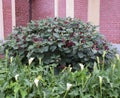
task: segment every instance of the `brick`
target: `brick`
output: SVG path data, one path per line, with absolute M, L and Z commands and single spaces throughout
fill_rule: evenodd
M 12 18 L 11 5 L 11 0 L 3 0 L 3 16 L 4 22 L 3 20 L 4 24 L 4 33 L 5 39 L 8 37 L 12 30 Z
M 32 13 L 33 19 L 34 20 L 43 19 L 47 17 L 54 17 L 54 0 L 48 0 L 50 1 L 46 0 L 33 0 L 32 3 L 32 11 L 33 15 Z
M 61 17 L 66 17 L 66 0 L 58 0 L 58 16 Z
M 112 1 L 104 0 L 100 0 L 100 5 L 101 3 L 100 8 L 100 32 L 105 35 L 108 41 L 115 43 L 120 43 L 120 11 L 117 9 L 120 9 L 120 0 L 110 0 Z
M 29 21 L 29 2 L 28 1 L 30 0 L 15 0 L 16 12 L 16 25 L 19 26 L 25 26 Z M 7 1 L 8 1 L 9 0 L 7 0 Z M 33 1 L 34 1 L 35 0 L 33 0 Z
M 87 21 L 87 17 L 88 9 L 87 11 L 88 7 L 88 0 L 74 0 L 75 4 L 74 2 L 74 14 L 76 15 L 73 15 L 77 18 L 79 18 L 84 21 Z

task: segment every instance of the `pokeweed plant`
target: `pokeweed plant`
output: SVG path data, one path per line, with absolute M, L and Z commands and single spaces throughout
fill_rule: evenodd
M 46 19 L 36 21 L 32 21 L 25 27 L 16 27 L 9 37 L 8 36 L 8 40 L 4 45 L 5 49 L 9 49 L 9 54 L 10 56 L 14 56 L 19 55 L 20 56 L 23 63 L 26 63 L 29 58 L 34 57 L 35 59 L 34 61 L 37 65 L 39 57 L 40 59 L 41 57 L 44 64 L 44 65 L 49 64 L 54 64 L 52 63 L 58 64 L 59 69 L 60 68 L 64 68 L 66 66 L 71 65 L 73 68 L 75 70 L 79 68 L 79 63 L 86 65 L 90 64 L 89 65 L 89 69 L 93 68 L 94 62 L 97 62 L 97 57 L 99 57 L 101 66 L 104 62 L 105 64 L 106 66 L 111 63 L 111 62 L 114 58 L 114 53 L 115 53 L 114 49 L 111 44 L 107 42 L 103 36 L 96 30 L 96 26 L 92 25 L 89 23 L 85 23 L 82 21 L 78 19 L 74 18 L 75 19 L 69 18 L 48 18 Z M 107 52 L 106 53 L 104 57 L 104 61 L 102 56 L 104 52 L 105 51 Z

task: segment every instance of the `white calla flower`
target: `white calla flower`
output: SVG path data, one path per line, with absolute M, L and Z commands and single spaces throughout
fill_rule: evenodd
M 16 74 L 15 77 L 16 82 L 18 79 L 19 74 Z
M 102 84 L 102 81 L 103 77 L 99 76 L 98 75 L 100 84 Z
M 103 53 L 102 57 L 104 58 L 107 52 L 105 51 L 103 51 Z
M 29 62 L 29 66 L 31 64 L 34 59 L 35 58 L 30 58 L 28 64 Z
M 97 63 L 100 64 L 100 60 L 98 56 L 97 57 Z
M 38 86 L 39 79 L 37 78 L 35 78 L 34 82 L 36 86 L 37 88 Z
M 13 60 L 13 57 L 10 57 L 10 61 L 12 64 Z
M 69 71 L 71 72 L 72 71 L 72 67 L 69 67 Z
M 68 83 L 67 84 L 67 90 L 71 90 L 70 89 L 72 86 L 72 84 Z
M 84 66 L 81 62 L 79 65 L 80 65 L 81 70 L 84 70 Z
M 112 65 L 113 70 L 114 72 L 116 65 L 115 64 Z
M 119 54 L 115 54 L 115 55 L 118 61 L 120 58 Z

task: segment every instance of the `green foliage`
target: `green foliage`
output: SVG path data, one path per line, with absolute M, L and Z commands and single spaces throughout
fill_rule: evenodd
M 27 27 L 18 27 L 14 29 L 14 30 L 8 39 L 8 40 L 5 45 L 4 43 L 5 49 L 9 49 L 9 54 L 10 56 L 14 56 L 19 55 L 21 58 L 23 63 L 24 63 L 28 62 L 26 60 L 32 57 L 36 58 L 37 63 L 39 58 L 42 58 L 44 65 L 51 64 L 58 64 L 59 67 L 63 67 L 68 65 L 72 66 L 74 70 L 78 69 L 79 65 L 79 63 L 81 63 L 86 64 L 84 65 L 90 64 L 89 68 L 93 68 L 94 62 L 98 62 L 97 61 L 96 57 L 98 56 L 100 59 L 100 63 L 102 66 L 103 62 L 102 56 L 104 51 L 106 51 L 104 63 L 107 65 L 113 60 L 114 56 L 114 50 L 111 45 L 107 42 L 106 41 L 100 33 L 96 30 L 96 26 L 94 26 L 89 23 L 85 23 L 78 19 L 64 18 L 65 19 L 59 18 L 49 18 L 43 20 L 37 21 L 33 21 L 29 23 Z
M 105 70 L 101 70 L 99 69 L 95 66 L 93 71 L 91 74 L 86 67 L 85 69 L 81 63 L 80 66 L 82 67 L 80 71 L 71 72 L 71 67 L 67 67 L 65 68 L 57 75 L 54 74 L 54 69 L 55 65 L 43 66 L 43 65 L 40 60 L 40 63 L 39 61 L 40 66 L 36 67 L 31 63 L 27 66 L 22 65 L 21 61 L 18 57 L 14 58 L 10 58 L 10 60 L 9 64 L 5 62 L 9 61 L 7 56 L 6 54 L 6 59 L 2 60 L 0 60 L 0 98 L 120 98 L 120 72 L 120 59 L 117 55 L 118 59 L 111 65 L 109 65 L 109 68 Z
M 0 54 L 4 54 L 4 50 L 3 43 L 4 42 L 0 41 Z

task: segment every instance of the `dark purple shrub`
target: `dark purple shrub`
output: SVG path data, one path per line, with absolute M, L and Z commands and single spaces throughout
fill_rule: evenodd
M 106 66 L 113 60 L 115 52 L 110 43 L 108 43 L 100 33 L 96 30 L 96 26 L 94 26 L 89 23 L 85 23 L 78 19 L 66 18 L 49 18 L 43 20 L 37 21 L 33 21 L 26 27 L 18 27 L 14 29 L 14 30 L 8 39 L 8 40 L 10 40 L 5 43 L 5 49 L 9 49 L 9 55 L 12 56 L 19 55 L 24 62 L 28 59 L 32 57 L 35 57 L 36 59 L 41 58 L 44 64 L 49 64 L 54 63 L 61 67 L 62 65 L 66 66 L 71 65 L 75 70 L 78 66 L 79 68 L 79 63 L 82 63 L 86 65 L 89 64 L 89 68 L 93 68 L 93 63 L 98 61 L 96 59 L 97 55 L 100 59 L 101 62 L 103 60 L 102 56 L 104 51 L 106 51 L 105 60 L 105 64 Z

